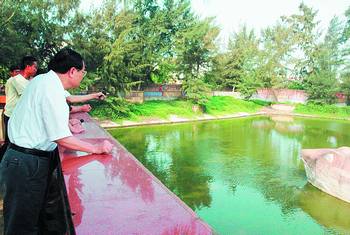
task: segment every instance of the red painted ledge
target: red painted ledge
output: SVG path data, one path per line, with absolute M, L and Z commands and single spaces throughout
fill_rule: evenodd
M 100 142 L 106 139 L 110 141 L 115 145 L 116 149 L 112 155 L 87 155 L 81 152 L 69 151 L 61 148 L 60 153 L 62 164 L 62 168 L 73 219 L 74 227 L 77 234 L 148 234 L 176 235 L 185 234 L 202 235 L 213 234 L 212 229 L 197 216 L 190 208 L 171 192 L 129 152 L 118 142 L 85 113 L 74 114 L 73 118 L 84 119 L 85 132 L 76 136 L 81 139 L 94 143 Z

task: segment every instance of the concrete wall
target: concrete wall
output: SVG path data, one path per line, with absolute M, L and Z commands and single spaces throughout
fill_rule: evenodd
M 131 91 L 130 93 L 126 94 L 125 98 L 128 102 L 135 103 L 143 103 L 144 99 L 143 91 Z
M 172 100 L 180 98 L 184 96 L 181 89 L 181 85 L 152 85 L 144 89 L 146 91 L 133 91 L 126 95 L 126 99 L 130 102 L 135 103 L 141 103 L 145 100 Z M 266 101 L 281 102 L 302 103 L 306 103 L 308 96 L 306 92 L 302 90 L 282 89 L 261 88 L 253 95 L 251 99 L 257 99 Z M 239 92 L 225 91 L 214 91 L 209 95 L 218 96 L 228 96 L 233 97 L 239 99 L 243 98 Z M 341 104 L 345 104 L 345 94 L 337 93 L 336 95 L 338 99 L 337 103 Z
M 240 92 L 224 91 L 213 91 L 213 96 L 228 96 L 233 97 L 237 99 L 241 99 L 243 98 L 240 93 Z
M 282 102 L 303 103 L 307 102 L 307 96 L 306 92 L 302 90 L 282 89 L 261 88 L 257 90 L 256 94 L 252 95 L 252 99 L 259 99 L 267 101 Z

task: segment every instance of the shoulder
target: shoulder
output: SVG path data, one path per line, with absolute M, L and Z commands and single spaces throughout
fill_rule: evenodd
M 13 77 L 12 76 L 13 80 L 20 81 L 22 82 L 23 81 L 27 82 L 28 80 L 25 78 L 20 74 L 17 75 Z
M 42 86 L 53 87 L 57 86 L 57 82 L 55 78 L 52 74 L 48 73 L 44 73 L 46 74 L 41 74 L 37 76 L 36 76 L 32 79 L 30 83 L 35 85 L 38 86 Z
M 65 91 L 61 82 L 58 77 L 55 73 L 51 71 L 52 73 L 49 72 L 35 77 L 31 83 L 33 82 L 35 86 L 37 86 L 45 96 L 49 96 L 53 98 L 65 97 Z
M 12 76 L 14 77 L 11 77 L 7 80 L 5 84 L 7 85 L 8 84 L 12 83 L 12 82 L 15 78 L 17 76 Z

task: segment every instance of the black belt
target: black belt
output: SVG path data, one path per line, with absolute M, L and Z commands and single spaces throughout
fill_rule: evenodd
M 26 148 L 18 146 L 12 143 L 9 143 L 9 148 L 10 148 L 17 151 L 27 154 L 35 155 L 41 157 L 46 157 L 48 158 L 52 156 L 54 152 L 55 151 L 46 151 L 34 149 Z

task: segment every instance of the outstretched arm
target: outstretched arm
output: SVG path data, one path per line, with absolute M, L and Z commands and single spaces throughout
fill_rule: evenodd
M 99 93 L 94 93 L 86 95 L 71 95 L 66 98 L 66 100 L 70 103 L 81 103 L 94 99 L 98 99 L 102 100 L 106 98 L 106 96 L 101 92 L 97 92 Z

